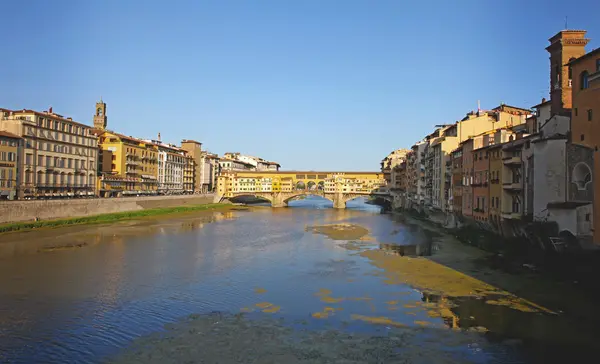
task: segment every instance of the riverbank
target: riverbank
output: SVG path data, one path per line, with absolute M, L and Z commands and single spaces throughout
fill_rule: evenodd
M 542 254 L 538 252 L 535 259 L 531 255 L 529 247 L 517 247 L 514 241 L 509 241 L 503 246 L 498 241 L 481 244 L 464 239 L 479 234 L 485 238 L 490 232 L 477 231 L 461 232 L 454 229 L 448 229 L 437 223 L 429 220 L 423 215 L 395 211 L 393 216 L 408 224 L 417 225 L 433 234 L 434 244 L 439 244 L 446 247 L 427 258 L 433 261 L 516 295 L 545 308 L 551 312 L 568 315 L 570 319 L 591 323 L 600 323 L 596 315 L 596 307 L 600 301 L 600 297 L 596 288 L 595 275 L 586 278 L 582 273 L 598 269 L 597 257 L 588 254 L 587 258 L 570 255 Z
M 4 224 L 45 220 L 69 219 L 71 218 L 134 211 L 157 208 L 165 208 L 208 204 L 216 202 L 214 194 L 201 194 L 196 195 L 155 196 L 111 198 L 72 199 L 15 201 L 0 201 L 0 224 Z
M 0 225 L 0 233 L 5 233 L 38 229 L 43 228 L 52 228 L 64 226 L 111 223 L 120 221 L 160 216 L 186 213 L 210 210 L 230 210 L 235 205 L 216 203 L 206 204 L 187 206 L 181 206 L 165 208 L 154 208 L 142 210 L 123 212 L 103 214 L 73 218 L 28 222 L 20 222 Z

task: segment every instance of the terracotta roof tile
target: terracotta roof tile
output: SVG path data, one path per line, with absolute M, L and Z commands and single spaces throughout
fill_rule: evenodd
M 15 134 L 8 132 L 4 131 L 0 131 L 0 136 L 5 137 L 20 139 L 22 139 L 23 138 Z

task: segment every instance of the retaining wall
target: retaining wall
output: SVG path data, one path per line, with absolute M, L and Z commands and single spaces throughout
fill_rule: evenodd
M 132 211 L 153 208 L 160 208 L 213 203 L 214 194 L 206 194 L 202 195 L 168 196 L 138 197 L 106 198 L 59 200 L 6 201 L 0 201 L 0 224 L 14 222 L 40 220 L 46 220 L 86 216 L 110 213 Z

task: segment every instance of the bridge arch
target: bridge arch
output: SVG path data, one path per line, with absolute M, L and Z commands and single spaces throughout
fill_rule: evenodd
M 267 201 L 271 203 L 273 202 L 272 196 L 270 194 L 264 193 L 257 193 L 247 192 L 249 193 L 237 194 L 234 196 L 227 198 L 231 201 L 232 201 L 241 197 L 252 197 L 262 199 Z
M 288 203 L 295 198 L 301 196 L 318 196 L 330 201 L 334 203 L 333 198 L 334 197 L 319 193 L 315 190 L 316 191 L 299 191 L 292 193 L 288 194 L 284 197 L 283 201 L 286 205 Z

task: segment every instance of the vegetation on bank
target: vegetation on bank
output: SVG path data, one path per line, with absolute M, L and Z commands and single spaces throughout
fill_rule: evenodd
M 109 223 L 118 221 L 150 217 L 162 215 L 200 211 L 221 208 L 229 208 L 233 205 L 215 203 L 210 204 L 196 205 L 148 209 L 96 215 L 62 219 L 27 222 L 19 222 L 0 225 L 0 233 L 4 233 L 42 228 L 50 228 L 70 225 L 93 224 Z

